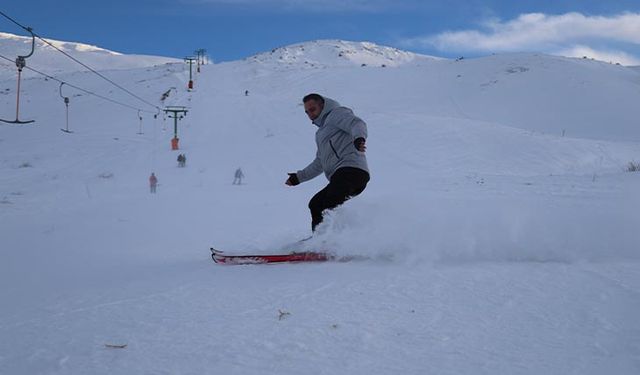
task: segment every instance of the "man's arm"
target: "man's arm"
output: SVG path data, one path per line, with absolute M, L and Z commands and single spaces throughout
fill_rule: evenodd
M 296 175 L 300 183 L 310 180 L 320 175 L 323 171 L 322 166 L 320 160 L 318 156 L 307 166 L 303 169 L 296 172 Z
M 318 176 L 323 172 L 320 160 L 316 154 L 316 158 L 305 168 L 294 173 L 289 173 L 289 176 L 285 183 L 286 185 L 293 186 L 297 185 L 302 182 L 310 180 Z

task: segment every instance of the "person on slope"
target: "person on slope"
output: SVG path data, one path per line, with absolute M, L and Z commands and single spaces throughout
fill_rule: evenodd
M 233 184 L 236 185 L 242 185 L 242 178 L 244 178 L 244 175 L 241 169 L 242 168 L 237 168 L 237 170 L 235 172 Z
M 304 109 L 309 118 L 318 128 L 315 136 L 317 147 L 316 157 L 307 167 L 294 173 L 289 173 L 285 185 L 292 186 L 313 179 L 323 172 L 329 181 L 328 185 L 311 198 L 308 206 L 311 212 L 312 222 L 312 232 L 323 221 L 323 210 L 335 208 L 349 199 L 362 193 L 370 179 L 369 171 L 365 153 L 366 147 L 367 129 L 366 122 L 354 115 L 351 109 L 343 107 L 336 101 L 318 94 L 312 93 L 303 98 Z
M 149 178 L 150 192 L 151 193 L 156 193 L 156 189 L 158 181 L 157 176 L 156 178 L 155 173 L 152 173 Z

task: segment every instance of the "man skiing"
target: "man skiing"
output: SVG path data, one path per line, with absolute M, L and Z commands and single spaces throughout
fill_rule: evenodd
M 317 148 L 316 157 L 307 167 L 294 173 L 289 173 L 285 185 L 294 186 L 314 178 L 324 172 L 329 184 L 315 195 L 309 203 L 312 219 L 312 231 L 323 221 L 323 211 L 327 209 L 333 209 L 352 197 L 359 195 L 365 189 L 370 177 L 365 152 L 366 148 L 367 128 L 365 122 L 353 114 L 352 110 L 341 106 L 338 102 L 318 94 L 312 93 L 303 98 L 305 112 L 309 118 L 318 128 L 315 135 Z

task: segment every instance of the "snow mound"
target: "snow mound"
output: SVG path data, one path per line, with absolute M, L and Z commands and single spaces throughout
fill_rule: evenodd
M 51 40 L 47 39 L 51 44 L 65 52 L 71 52 L 75 51 L 103 53 L 109 55 L 122 55 L 122 54 L 92 45 L 74 42 Z M 0 32 L 0 40 L 7 41 L 14 41 L 14 48 L 24 46 L 25 51 L 25 55 L 27 54 L 31 43 L 31 38 L 2 32 Z M 36 44 L 37 48 L 53 49 L 53 48 L 40 40 L 36 38 Z
M 174 58 L 142 55 L 127 55 L 112 51 L 92 45 L 74 42 L 60 41 L 46 38 L 52 45 L 97 70 L 122 69 L 133 69 L 182 61 Z M 27 59 L 27 66 L 51 75 L 87 70 L 49 45 L 36 38 L 34 54 Z M 0 32 L 0 55 L 14 60 L 18 55 L 28 55 L 31 51 L 32 38 L 8 33 Z M 13 79 L 16 73 L 15 64 L 4 59 L 0 59 L 0 80 Z
M 276 48 L 268 52 L 261 53 L 248 58 L 249 61 L 286 66 L 293 66 L 297 67 L 304 66 L 315 68 L 319 67 L 356 66 L 395 67 L 411 64 L 416 64 L 427 61 L 442 60 L 439 58 L 405 51 L 392 47 L 382 46 L 369 42 L 357 42 L 338 40 L 318 40 L 302 43 Z

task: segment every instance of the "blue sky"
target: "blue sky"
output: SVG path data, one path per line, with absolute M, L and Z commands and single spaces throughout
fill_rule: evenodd
M 532 51 L 575 56 L 587 55 L 607 61 L 614 61 L 629 65 L 640 65 L 640 0 L 600 1 L 558 1 L 450 0 L 446 1 L 386 0 L 115 0 L 108 1 L 79 0 L 4 1 L 0 9 L 25 25 L 33 27 L 39 35 L 53 39 L 87 43 L 120 52 L 180 57 L 192 54 L 194 49 L 205 48 L 215 61 L 226 61 L 239 59 L 280 46 L 316 39 L 339 39 L 374 42 L 416 52 L 446 57 L 487 55 L 496 52 Z M 23 35 L 22 31 L 4 18 L 0 18 L 0 31 Z

